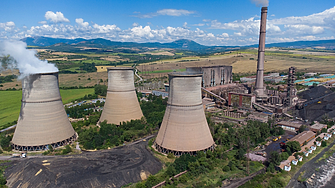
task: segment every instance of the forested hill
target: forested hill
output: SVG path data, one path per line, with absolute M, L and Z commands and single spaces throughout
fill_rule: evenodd
M 196 51 L 208 52 L 223 51 L 238 48 L 237 46 L 205 46 L 197 43 L 191 40 L 182 39 L 169 43 L 160 43 L 156 42 L 150 43 L 123 42 L 112 41 L 100 38 L 87 40 L 82 38 L 72 39 L 49 38 L 47 37 L 28 37 L 20 40 L 26 42 L 28 46 L 38 46 L 40 47 L 53 46 L 57 44 L 62 45 L 70 45 L 74 47 L 82 47 L 87 46 L 85 47 L 105 48 L 109 47 L 116 48 L 120 47 L 137 48 L 164 48 L 179 49 L 193 51 L 198 52 Z
M 68 39 L 56 38 L 42 37 L 39 36 L 35 37 L 27 37 L 20 40 L 26 42 L 28 46 L 41 47 L 41 48 L 46 47 L 59 45 L 66 46 L 74 48 L 79 47 L 106 48 L 118 48 L 122 47 L 127 48 L 141 48 L 139 49 L 148 48 L 165 48 L 185 50 L 189 51 L 206 53 L 210 53 L 231 50 L 243 48 L 251 48 L 258 47 L 258 44 L 251 45 L 245 46 L 205 46 L 195 42 L 191 40 L 183 39 L 177 40 L 173 42 L 169 43 L 164 43 L 154 42 L 146 43 L 126 42 L 122 42 L 112 41 L 100 38 L 94 39 L 84 39 L 80 38 L 74 39 Z M 276 43 L 266 44 L 266 47 L 295 48 L 313 48 L 331 50 L 335 50 L 335 40 L 320 40 L 318 41 L 302 41 L 290 42 Z

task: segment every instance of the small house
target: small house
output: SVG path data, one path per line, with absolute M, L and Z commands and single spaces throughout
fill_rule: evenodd
M 307 158 L 309 154 L 307 151 L 303 151 L 304 154 Z
M 307 149 L 308 154 L 309 153 L 312 153 L 313 150 L 311 149 Z
M 329 138 L 329 137 L 325 135 L 323 138 L 324 140 L 328 140 Z
M 291 166 L 289 165 L 285 165 L 284 168 L 285 171 L 290 171 L 291 170 Z
M 320 147 L 321 146 L 321 142 L 320 141 L 316 141 L 316 146 Z
M 309 148 L 314 151 L 315 149 L 316 151 L 316 145 L 315 147 L 314 145 Z
M 299 164 L 298 163 L 298 161 L 299 160 L 296 159 L 292 160 L 292 164 L 295 165 Z
M 332 136 L 332 135 L 328 133 L 326 134 L 330 139 Z
M 303 159 L 303 157 L 299 155 L 298 156 L 298 161 L 302 161 Z

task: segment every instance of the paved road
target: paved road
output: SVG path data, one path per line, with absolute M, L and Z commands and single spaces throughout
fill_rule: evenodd
M 137 73 L 138 71 L 135 67 L 135 74 L 140 80 L 135 83 L 137 83 L 143 81 L 143 80 Z
M 315 157 L 311 160 L 304 164 L 299 170 L 291 179 L 286 188 L 299 187 L 301 186 L 301 182 L 300 184 L 297 180 L 301 172 L 306 171 L 313 171 L 315 170 L 315 166 L 314 163 L 328 151 L 335 143 L 335 142 L 333 142 L 326 148 Z
M 14 128 L 18 125 L 16 124 L 14 125 L 4 129 L 0 130 L 0 133 Z

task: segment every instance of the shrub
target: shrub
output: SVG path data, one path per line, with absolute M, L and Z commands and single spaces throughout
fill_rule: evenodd
M 327 146 L 327 142 L 326 141 L 322 141 L 321 144 L 322 147 L 326 147 Z
M 223 166 L 223 171 L 226 172 L 230 171 L 230 167 L 228 165 L 224 167 Z
M 4 177 L 0 177 L 0 185 L 6 185 L 7 182 L 5 178 Z
M 233 171 L 237 170 L 236 166 L 234 165 L 231 166 L 231 171 Z
M 64 155 L 70 153 L 72 150 L 70 146 L 68 145 L 66 145 L 65 149 L 62 150 L 62 154 Z
M 320 131 L 323 133 L 327 133 L 327 129 L 325 128 L 324 128 Z
M 188 179 L 186 175 L 185 174 L 179 177 L 179 182 L 184 183 L 182 184 L 187 183 Z
M 275 167 L 273 163 L 270 163 L 269 167 L 267 169 L 268 172 L 274 173 L 275 171 Z
M 280 156 L 281 160 L 281 161 L 286 160 L 288 159 L 289 155 L 287 152 L 283 152 L 283 154 L 282 152 Z
M 174 154 L 170 152 L 169 154 L 168 152 L 167 158 L 173 159 L 174 158 L 175 158 Z
M 322 140 L 319 136 L 318 138 L 317 136 L 316 141 L 322 141 Z

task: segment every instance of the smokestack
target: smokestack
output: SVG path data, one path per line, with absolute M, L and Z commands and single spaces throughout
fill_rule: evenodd
M 58 72 L 50 73 L 33 74 L 25 77 L 22 81 L 22 101 L 20 114 L 13 138 L 12 143 L 15 150 L 34 151 L 43 150 L 47 149 L 47 145 L 50 145 L 55 148 L 59 146 L 62 146 L 70 143 L 76 139 L 77 135 L 68 119 L 67 115 L 64 109 L 59 90 L 58 79 Z
M 164 153 L 169 153 L 171 152 L 175 155 L 180 155 L 186 153 L 194 154 L 197 151 L 209 150 L 214 148 L 214 142 L 206 120 L 201 97 L 201 88 L 202 74 L 185 72 L 186 73 L 173 73 L 169 74 L 169 84 L 170 86 L 168 102 L 163 121 L 155 141 L 155 146 L 158 151 Z
M 135 90 L 134 83 L 134 73 L 132 67 L 109 67 L 107 71 L 108 71 L 108 87 L 106 101 L 100 120 L 102 123 L 105 119 L 109 123 L 118 125 L 122 122 L 126 122 L 131 120 L 140 119 L 144 116 L 139 105 Z
M 264 92 L 263 78 L 264 68 L 264 57 L 265 47 L 266 27 L 267 11 L 267 7 L 262 7 L 261 12 L 260 32 L 259 40 L 258 57 L 257 68 L 257 72 L 255 92 L 258 98 L 262 98 L 266 97 L 265 93 Z

